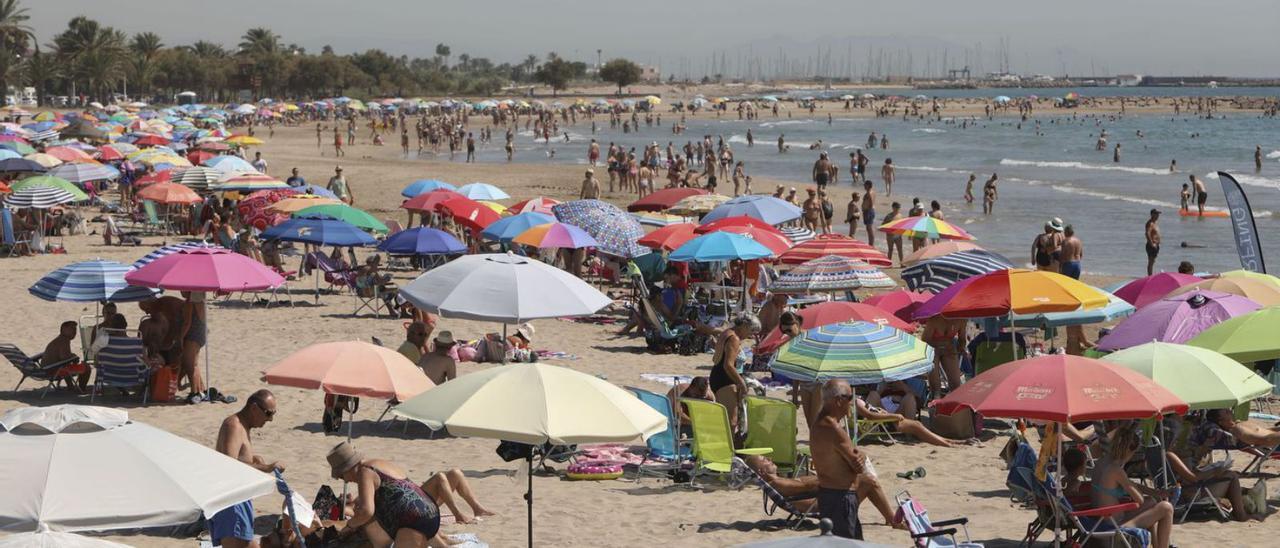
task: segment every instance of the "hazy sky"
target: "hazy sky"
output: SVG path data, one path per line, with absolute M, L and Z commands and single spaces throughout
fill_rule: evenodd
M 607 2 L 580 0 L 502 0 L 442 2 L 434 0 L 218 0 L 213 2 L 120 0 L 25 0 L 34 30 L 43 44 L 64 28 L 69 18 L 83 14 L 128 32 L 153 31 L 170 46 L 206 39 L 234 47 L 245 28 L 267 25 L 289 42 L 317 52 L 326 43 L 342 54 L 376 47 L 395 54 L 428 57 L 438 41 L 450 44 L 455 58 L 461 52 L 502 62 L 555 51 L 563 56 L 594 63 L 596 48 L 604 49 L 604 57 L 623 56 L 662 66 L 664 74 L 683 70 L 701 75 L 713 54 L 724 53 L 732 74 L 750 51 L 764 63 L 773 63 L 782 53 L 794 60 L 812 58 L 829 46 L 835 74 L 864 73 L 869 49 L 887 54 L 910 51 L 915 72 L 938 66 L 945 49 L 950 67 L 962 66 L 966 58 L 978 69 L 977 44 L 982 43 L 982 69 L 997 70 L 1005 57 L 1011 71 L 1058 74 L 1121 73 L 1200 75 L 1280 76 L 1280 8 L 1275 0 L 830 0 L 648 0 Z M 1007 56 L 1000 56 L 1002 39 L 1008 41 Z M 844 62 L 852 46 L 853 67 Z

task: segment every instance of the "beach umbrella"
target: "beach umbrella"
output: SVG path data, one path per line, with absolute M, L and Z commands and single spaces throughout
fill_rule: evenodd
M 800 208 L 781 199 L 765 195 L 744 195 L 732 199 L 715 208 L 702 219 L 703 222 L 715 221 L 723 218 L 744 215 L 756 218 L 770 225 L 776 225 L 786 223 L 800 218 L 802 212 Z
M 168 146 L 171 142 L 170 140 L 161 136 L 153 134 L 146 134 L 134 140 L 132 144 L 140 147 L 163 146 Z
M 13 532 L 48 530 L 62 532 L 132 529 L 185 525 L 243 501 L 275 492 L 274 478 L 210 448 L 129 418 L 124 411 L 97 408 L 77 422 L 65 423 L 66 408 L 82 406 L 62 405 L 35 409 L 14 409 L 0 419 L 6 429 L 0 433 L 0 480 L 5 487 L 5 496 L 0 498 L 0 529 Z
M 101 141 L 107 140 L 108 134 L 95 126 L 90 120 L 82 118 L 69 124 L 68 126 L 59 130 L 59 134 L 64 138 L 70 139 L 79 138 Z
M 534 212 L 553 215 L 552 207 L 562 202 L 544 197 L 537 197 L 519 202 L 509 207 L 508 210 L 517 214 L 519 213 Z
M 909 266 L 919 262 L 963 251 L 980 250 L 984 250 L 979 246 L 969 241 L 959 240 L 943 240 L 938 242 L 929 244 L 922 248 L 906 256 L 901 262 L 903 266 Z
M 792 380 L 822 382 L 833 379 L 844 379 L 852 385 L 861 385 L 907 379 L 927 373 L 933 368 L 934 352 L 928 344 L 904 331 L 887 325 L 855 320 L 819 326 L 806 330 L 780 347 L 770 362 L 770 367 L 775 373 Z
M 1115 419 L 1145 419 L 1168 413 L 1185 414 L 1189 405 L 1168 390 L 1150 379 L 1124 367 L 1099 360 L 1062 354 L 1055 354 L 1013 361 L 988 370 L 953 390 L 945 397 L 930 404 L 943 414 L 951 414 L 963 408 L 969 408 L 985 417 L 998 418 L 1019 418 L 1063 423 Z
M 555 248 L 567 248 L 574 249 L 581 248 L 594 247 L 598 244 L 588 233 L 573 225 L 557 222 L 535 225 L 511 240 L 515 243 L 529 245 L 542 249 Z
M 564 367 L 533 363 L 491 368 L 460 376 L 395 407 L 393 411 L 396 415 L 421 422 L 434 430 L 445 429 L 452 435 L 512 441 L 537 446 L 547 443 L 559 445 L 617 442 L 627 442 L 657 434 L 667 428 L 667 418 L 626 391 L 602 379 Z M 528 477 L 527 493 L 529 546 L 533 545 L 533 460 L 532 453 L 527 457 Z
M 344 203 L 336 204 L 319 204 L 311 206 L 293 213 L 293 217 L 324 216 L 344 221 L 360 228 L 382 233 L 388 232 L 388 227 L 383 223 L 365 211 L 348 205 Z
M 209 159 L 204 162 L 205 166 L 213 168 L 225 174 L 238 173 L 256 173 L 257 171 L 249 162 L 237 156 L 231 155 L 220 155 Z
M 196 190 L 204 190 L 217 183 L 223 177 L 224 173 L 212 168 L 201 166 L 195 166 L 181 170 L 173 182 L 182 184 Z
M 891 266 L 892 262 L 885 254 L 874 247 L 849 237 L 836 234 L 822 234 L 797 244 L 778 257 L 783 264 L 801 264 L 822 257 L 834 255 L 863 261 L 874 266 L 885 267 Z
M 693 196 L 707 195 L 707 191 L 696 188 L 668 188 L 655 191 L 633 202 L 627 206 L 627 211 L 635 212 L 642 211 L 659 211 L 668 209 L 684 199 Z
M 1187 403 L 1191 410 L 1232 408 L 1272 393 L 1272 385 L 1249 368 L 1230 358 L 1214 351 L 1192 346 L 1159 342 L 1150 342 L 1106 355 L 1102 360 L 1131 370 L 1154 381 Z
M 245 135 L 234 135 L 224 140 L 224 142 L 240 146 L 258 146 L 264 144 L 264 141 L 256 137 Z
M 467 198 L 456 198 L 438 203 L 438 210 L 450 216 L 456 222 L 477 232 L 481 231 L 501 218 L 499 214 L 477 201 Z
M 526 212 L 499 219 L 482 230 L 481 236 L 488 239 L 505 243 L 509 242 L 514 238 L 534 226 L 556 222 L 554 217 L 550 215 L 536 212 Z
M 1131 347 L 1154 341 L 1173 343 L 1184 343 L 1195 337 L 1203 331 L 1228 319 L 1258 310 L 1261 306 L 1251 300 L 1231 294 L 1198 290 L 1188 293 L 1167 297 L 1148 304 L 1114 327 L 1098 341 L 1098 349 L 1112 351 Z
M 1280 306 L 1269 306 L 1231 318 L 1206 329 L 1190 340 L 1186 344 L 1216 351 L 1243 363 L 1248 363 L 1274 359 L 1280 359 L 1280 338 L 1275 337 L 1280 331 Z
M 276 240 L 297 242 L 321 246 L 337 246 L 342 247 L 375 245 L 377 241 L 365 231 L 350 223 L 331 217 L 320 215 L 313 215 L 304 217 L 294 217 L 263 231 L 262 236 L 263 240 Z
M 467 247 L 450 233 L 429 227 L 418 227 L 401 231 L 391 235 L 378 245 L 377 250 L 394 255 L 434 255 L 463 254 L 467 253 Z
M 790 240 L 796 245 L 807 242 L 816 238 L 815 232 L 801 226 L 784 226 L 778 229 Z
M 510 198 L 510 196 L 499 188 L 493 185 L 485 183 L 476 182 L 461 186 L 457 190 L 458 193 L 474 200 L 501 200 Z
M 214 186 L 213 190 L 220 192 L 234 191 L 244 193 L 249 193 L 261 190 L 272 190 L 289 189 L 288 184 L 273 177 L 255 171 L 251 173 L 235 173 L 227 175 Z
M 244 224 L 262 230 L 288 220 L 288 215 L 272 210 L 273 205 L 297 195 L 296 191 L 291 189 L 259 191 L 241 199 L 236 205 L 236 210 Z
M 45 149 L 44 154 L 51 156 L 65 162 L 73 162 L 96 163 L 97 161 L 91 156 L 80 149 L 68 146 L 56 146 Z
M 267 208 L 271 211 L 283 214 L 294 214 L 313 207 L 324 205 L 346 205 L 342 202 L 334 199 L 322 197 L 318 195 L 298 194 L 292 194 L 276 202 L 268 204 Z
M 42 185 L 28 185 L 22 188 L 15 190 L 4 199 L 5 205 L 12 208 L 48 209 L 66 203 L 72 202 L 76 200 L 75 196 L 63 189 Z
M 1063 312 L 1104 307 L 1109 301 L 1108 294 L 1069 277 L 1053 272 L 1010 269 L 968 278 L 954 284 L 917 309 L 914 316 L 917 320 L 940 314 L 948 318 L 981 318 L 1015 314 L 1037 314 L 1053 312 Z
M 121 161 L 126 159 L 127 154 L 114 146 L 107 145 L 100 148 L 95 159 L 101 162 L 114 161 Z
M 805 329 L 810 329 L 831 324 L 853 321 L 867 322 L 879 325 L 887 325 L 911 334 L 916 330 L 915 326 L 894 316 L 891 312 L 869 304 L 844 301 L 826 301 L 801 308 L 798 313 L 802 320 L 801 326 Z M 754 347 L 757 353 L 771 352 L 790 340 L 790 336 L 783 333 L 779 327 L 775 327 Z
M 329 199 L 338 200 L 336 194 L 323 187 L 313 184 L 301 185 L 303 186 L 294 187 L 294 190 L 301 196 L 311 195 Z
M 856 289 L 893 288 L 897 284 L 877 268 L 859 260 L 833 255 L 818 258 L 802 264 L 782 274 L 770 285 L 769 290 L 775 293 L 798 293 L 802 294 L 841 291 L 851 291 Z
M 172 170 L 162 170 L 149 173 L 133 181 L 133 186 L 140 187 L 158 183 L 172 183 Z
M 792 242 L 771 227 L 768 229 L 764 229 L 752 226 L 725 226 L 716 230 L 719 232 L 724 232 L 738 234 L 748 237 L 765 246 L 776 256 L 780 255 L 788 250 L 792 247 Z
M 63 164 L 62 160 L 48 154 L 42 153 L 28 153 L 22 158 L 36 163 L 48 169 Z M 16 145 L 21 143 L 0 143 L 0 145 Z
M 219 246 L 205 242 L 181 242 L 176 244 L 160 247 L 134 262 L 131 266 L 135 270 L 153 262 L 158 259 L 185 249 L 206 248 L 225 249 Z
M 402 203 L 401 207 L 410 211 L 429 212 L 434 212 L 439 204 L 445 201 L 465 197 L 452 190 L 441 189 L 437 189 L 420 194 Z
M 430 179 L 422 179 L 413 182 L 407 186 L 401 191 L 401 195 L 407 198 L 411 198 L 423 193 L 439 189 L 452 190 L 458 190 L 454 185 L 441 181 Z
M 1011 316 L 1001 316 L 989 319 L 999 326 L 1030 327 L 1048 330 L 1054 328 L 1108 322 L 1127 317 L 1134 313 L 1136 309 L 1128 303 L 1111 294 L 1103 292 L 1109 297 L 1107 303 L 1100 307 L 1088 308 L 1059 312 L 1024 314 L 1015 314 Z
M 29 293 L 45 301 L 80 302 L 133 302 L 146 300 L 155 296 L 159 292 L 155 289 L 129 285 L 125 280 L 125 275 L 133 268 L 118 262 L 98 259 L 69 264 L 43 276 L 28 289 Z
M 641 225 L 659 227 L 663 227 L 674 224 L 678 224 L 688 222 L 689 218 L 683 216 L 675 215 L 659 212 L 647 211 L 649 212 L 631 212 L 630 215 L 638 221 Z
M 975 240 L 973 236 L 966 231 L 952 224 L 928 215 L 923 215 L 896 220 L 880 225 L 878 230 L 911 238 L 946 239 L 951 240 Z
M 906 285 L 912 290 L 939 293 L 959 281 L 972 277 L 1013 268 L 1013 263 L 1002 255 L 984 250 L 969 250 L 950 254 L 922 261 L 902 270 L 901 277 Z
M 1002 95 L 994 97 L 994 101 L 998 103 L 1006 103 L 1012 100 L 1011 99 L 1011 98 L 1007 96 Z
M 194 204 L 203 201 L 201 197 L 189 188 L 183 185 L 172 183 L 154 183 L 143 188 L 136 193 L 136 197 L 143 200 L 151 200 L 158 203 L 171 204 Z
M 1225 278 L 1241 278 L 1250 279 L 1263 282 L 1271 285 L 1280 288 L 1280 278 L 1269 274 L 1239 269 L 1220 273 L 1218 277 Z
M 668 209 L 668 213 L 689 216 L 696 216 L 708 213 L 729 200 L 729 197 L 718 194 L 701 194 L 684 198 L 671 205 Z
M 1142 308 L 1149 304 L 1160 300 L 1182 286 L 1201 282 L 1201 278 L 1187 274 L 1162 272 L 1154 275 L 1136 279 L 1125 284 L 1114 292 L 1116 296 L 1121 298 L 1138 308 Z
M 12 150 L 31 159 L 35 160 L 35 158 L 30 158 L 29 156 L 36 154 L 36 150 L 30 145 L 25 142 L 16 140 L 9 141 L 0 142 L 0 148 Z M 44 156 L 50 158 L 48 155 L 42 154 L 39 156 Z
M 632 258 L 650 253 L 650 250 L 635 242 L 644 235 L 644 230 L 636 219 L 612 204 L 597 200 L 576 200 L 552 206 L 553 212 L 559 221 L 577 226 L 588 232 L 598 243 L 596 251 L 622 258 Z
M 590 315 L 611 303 L 610 299 L 579 278 L 537 260 L 508 254 L 467 255 L 427 272 L 400 289 L 400 296 L 420 309 L 450 317 L 517 324 L 531 319 Z
M 480 200 L 477 202 L 499 214 L 500 216 L 506 212 L 507 208 L 503 205 L 497 202 L 488 200 Z
M 685 262 L 715 262 L 735 260 L 748 260 L 772 257 L 774 253 L 767 247 L 746 236 L 725 232 L 714 232 L 694 238 L 675 250 L 667 258 L 672 261 Z
M 863 303 L 885 310 L 905 322 L 914 322 L 913 314 L 916 309 L 931 298 L 932 294 L 922 293 L 905 289 L 897 289 L 889 292 L 877 294 L 862 300 Z
M 11 189 L 16 192 L 29 187 L 35 187 L 40 186 L 57 188 L 65 191 L 73 196 L 75 201 L 87 200 L 88 196 L 75 184 L 61 178 L 48 175 L 39 175 L 28 177 L 11 183 Z
M 657 250 L 670 251 L 676 249 L 699 235 L 695 233 L 695 225 L 691 223 L 678 223 L 662 227 L 638 239 L 637 243 Z
M 0 173 L 43 173 L 47 172 L 48 168 L 40 163 L 24 158 L 16 158 L 13 157 L 0 160 Z
M 56 531 L 50 531 L 46 525 L 37 525 L 37 530 L 29 533 L 22 533 L 10 535 L 0 538 L 0 548 L 130 548 L 126 545 L 92 537 Z
M 1280 288 L 1267 281 L 1246 277 L 1234 276 L 1207 279 L 1202 281 L 1182 286 L 1170 292 L 1168 296 L 1175 296 L 1199 289 L 1204 290 L 1223 292 L 1245 297 L 1264 306 L 1280 305 Z
M 747 216 L 736 216 L 724 218 L 710 222 L 705 222 L 696 227 L 695 232 L 699 234 L 703 234 L 720 230 L 726 228 L 755 228 L 771 232 L 780 236 L 784 236 L 783 232 L 776 227 L 768 224 L 755 218 Z

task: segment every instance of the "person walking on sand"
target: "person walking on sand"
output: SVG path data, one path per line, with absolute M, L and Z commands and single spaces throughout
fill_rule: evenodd
M 343 174 L 343 170 L 342 166 L 335 166 L 335 174 L 328 182 L 326 189 L 333 193 L 337 199 L 349 205 L 354 203 L 353 195 L 347 182 Z
M 997 184 L 998 178 L 998 174 L 994 173 L 986 182 L 983 189 L 984 193 L 983 213 L 989 215 L 993 213 L 994 205 L 998 198 Z
M 886 197 L 890 197 L 892 194 L 892 186 L 896 178 L 896 169 L 891 158 L 886 158 L 883 166 L 881 172 L 885 190 L 886 192 Z
M 862 220 L 866 229 L 868 241 L 868 245 L 875 246 L 875 227 L 876 219 L 874 186 L 873 181 L 868 180 L 864 182 L 864 190 L 861 205 Z
M 975 200 L 973 192 L 976 179 L 976 174 L 972 173 L 971 172 L 965 186 L 964 198 L 967 204 L 972 204 Z
M 808 197 L 802 204 L 802 215 L 804 226 L 813 232 L 817 233 L 822 230 L 821 221 L 821 202 L 815 189 L 807 189 Z
M 817 496 L 819 512 L 822 518 L 831 520 L 833 527 L 832 532 L 835 536 L 859 540 L 863 539 L 862 527 L 858 517 L 859 496 L 859 483 L 874 481 L 874 477 L 867 472 L 867 456 L 853 445 L 844 422 L 849 415 L 854 393 L 846 381 L 835 379 L 826 382 L 822 387 L 822 407 L 819 415 L 812 425 L 810 434 L 813 460 L 817 472 L 819 489 Z
M 317 150 L 322 148 L 323 134 L 323 128 L 321 123 L 317 122 L 316 127 Z
M 215 447 L 217 451 L 263 472 L 271 473 L 275 470 L 284 471 L 285 467 L 277 461 L 268 462 L 253 450 L 250 433 L 253 429 L 262 427 L 273 420 L 277 412 L 277 402 L 272 392 L 263 388 L 249 396 L 241 410 L 222 421 L 219 429 Z M 229 548 L 239 548 L 256 547 L 253 522 L 255 515 L 252 500 L 247 500 L 216 513 L 208 519 L 208 527 L 213 545 Z
M 594 175 L 593 169 L 587 169 L 582 184 L 580 194 L 580 199 L 599 199 L 601 191 L 599 180 Z
M 1161 243 L 1161 234 L 1158 225 L 1160 213 L 1158 209 L 1152 208 L 1150 212 L 1149 220 L 1146 222 L 1144 230 L 1146 243 L 1145 248 L 1147 259 L 1147 276 L 1152 275 L 1155 262 L 1159 254 Z
M 333 133 L 334 139 L 335 156 L 340 157 L 345 156 L 345 152 L 343 148 L 343 139 L 338 127 L 335 124 Z

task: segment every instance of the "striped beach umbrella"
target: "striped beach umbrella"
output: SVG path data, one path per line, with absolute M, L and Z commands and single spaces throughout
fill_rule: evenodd
M 49 168 L 34 161 L 19 157 L 11 157 L 0 160 L 0 173 L 45 173 Z
M 15 191 L 4 199 L 6 205 L 13 208 L 24 208 L 47 209 L 66 203 L 72 202 L 76 200 L 75 196 L 63 189 L 44 185 L 29 185 Z
M 664 227 L 676 224 L 690 224 L 687 217 L 651 211 L 642 211 L 640 212 L 633 212 L 629 214 L 638 221 L 642 225 L 660 227 Z
M 879 230 L 891 234 L 901 235 L 905 237 L 956 240 L 975 240 L 973 236 L 966 231 L 948 222 L 926 215 L 909 217 L 880 225 Z
M 817 293 L 837 291 L 847 291 L 866 288 L 871 289 L 892 288 L 896 286 L 895 282 L 877 268 L 865 262 L 835 255 L 829 255 L 802 264 L 779 276 L 769 288 L 772 293 Z
M 40 175 L 38 176 L 30 177 L 11 183 L 11 188 L 15 192 L 26 188 L 40 186 L 56 188 L 63 190 L 72 195 L 75 201 L 87 200 L 88 197 L 81 188 L 67 180 L 57 177 L 46 175 Z
M 535 225 L 511 240 L 516 243 L 534 246 L 540 249 L 565 248 L 576 249 L 596 246 L 598 242 L 586 232 L 580 228 L 573 225 L 556 222 Z
M 886 267 L 892 265 L 892 261 L 880 250 L 862 242 L 846 236 L 835 234 L 823 234 L 797 244 L 779 257 L 780 261 L 785 264 L 801 264 L 822 257 L 834 255 L 863 261 L 875 266 Z
M 183 242 L 172 245 L 161 247 L 149 253 L 143 257 L 132 263 L 132 269 L 137 269 L 147 265 L 161 258 L 186 249 L 207 248 L 221 248 L 221 246 L 205 242 Z
M 794 243 L 798 245 L 809 241 L 815 239 L 816 235 L 814 231 L 808 229 L 800 226 L 786 226 L 779 229 L 783 234 Z
M 862 321 L 850 321 L 819 326 L 805 331 L 782 346 L 772 359 L 770 366 L 774 372 L 793 380 L 823 382 L 833 379 L 843 379 L 854 386 L 906 379 L 928 373 L 933 367 L 934 352 L 932 348 L 920 339 L 892 326 Z
M 922 261 L 903 270 L 901 276 L 908 287 L 915 291 L 928 291 L 936 294 L 960 280 L 996 271 L 1009 269 L 1015 267 L 1011 261 L 999 254 L 983 250 L 972 250 L 954 253 L 933 259 Z
M 44 276 L 28 289 L 29 293 L 41 299 L 48 301 L 81 302 L 134 302 L 148 299 L 160 292 L 155 289 L 128 285 L 123 276 L 134 268 L 115 261 L 96 259 L 71 264 L 60 268 Z
M 207 189 L 218 182 L 223 177 L 224 173 L 212 168 L 200 166 L 183 169 L 172 181 L 181 184 L 198 191 Z
M 264 190 L 286 189 L 290 188 L 286 183 L 268 175 L 254 172 L 250 173 L 235 173 L 224 177 L 213 189 L 220 192 L 231 191 L 247 193 Z

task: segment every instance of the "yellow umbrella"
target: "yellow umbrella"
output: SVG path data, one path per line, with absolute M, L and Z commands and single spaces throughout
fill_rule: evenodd
M 295 213 L 300 210 L 319 205 L 328 205 L 343 204 L 341 201 L 317 195 L 304 194 L 300 194 L 279 201 L 269 206 L 269 209 L 280 213 L 289 214 Z
M 42 153 L 34 153 L 25 156 L 25 159 L 35 162 L 47 168 L 55 167 L 62 164 L 62 160 L 48 154 Z
M 651 96 L 646 97 L 646 101 L 653 105 L 660 105 L 662 102 L 661 98 L 653 95 L 649 95 Z
M 730 199 L 728 196 L 716 194 L 706 194 L 686 197 L 676 203 L 668 209 L 668 213 L 680 215 L 696 215 L 708 213 L 714 208 Z
M 507 210 L 506 206 L 496 202 L 492 201 L 485 200 L 481 200 L 478 202 L 489 208 L 495 212 L 501 214 L 505 213 Z
M 1261 281 L 1274 286 L 1280 290 L 1280 278 L 1269 274 L 1261 273 L 1239 269 L 1220 273 L 1220 277 L 1225 278 L 1240 278 Z
M 235 135 L 225 140 L 225 142 L 241 146 L 255 146 L 264 144 L 264 142 L 258 138 L 246 135 Z
M 1222 292 L 1244 297 L 1264 306 L 1280 305 L 1280 288 L 1269 281 L 1236 275 L 1209 279 L 1181 287 L 1172 291 L 1169 296 L 1180 295 L 1197 289 Z

